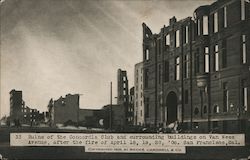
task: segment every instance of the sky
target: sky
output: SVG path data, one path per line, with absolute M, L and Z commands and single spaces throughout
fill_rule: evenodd
M 9 92 L 14 89 L 23 91 L 23 99 L 26 105 L 32 108 L 36 108 L 42 111 L 46 111 L 50 98 L 56 99 L 69 93 L 74 94 L 81 94 L 80 101 L 80 108 L 98 109 L 105 105 L 110 103 L 110 82 L 113 81 L 113 97 L 116 96 L 117 84 L 117 70 L 120 68 L 127 71 L 129 82 L 129 87 L 132 87 L 134 82 L 134 65 L 142 61 L 142 23 L 145 22 L 151 29 L 153 33 L 159 33 L 162 27 L 169 24 L 169 19 L 174 16 L 179 20 L 193 15 L 194 10 L 199 6 L 213 3 L 216 0 L 104 0 L 1 0 L 0 5 L 0 59 L 0 94 L 1 98 L 0 109 L 0 116 L 9 115 Z M 114 97 L 112 103 L 116 102 Z

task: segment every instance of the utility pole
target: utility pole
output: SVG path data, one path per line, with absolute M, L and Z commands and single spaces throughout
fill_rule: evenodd
M 110 131 L 112 131 L 112 81 L 110 84 Z

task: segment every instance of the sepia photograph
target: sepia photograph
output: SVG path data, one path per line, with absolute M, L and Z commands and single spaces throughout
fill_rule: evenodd
M 102 160 L 107 159 L 180 160 L 250 160 L 250 0 L 0 0 L 0 160 L 39 159 L 43 160 L 80 159 Z

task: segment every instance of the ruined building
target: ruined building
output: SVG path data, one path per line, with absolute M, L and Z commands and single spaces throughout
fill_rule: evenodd
M 39 110 L 35 109 L 33 109 L 25 105 L 25 101 L 23 100 L 22 91 L 18 91 L 13 89 L 13 90 L 10 91 L 10 121 L 11 125 L 20 125 L 20 126 L 24 124 L 29 125 L 37 125 L 37 124 L 45 122 L 45 112 L 40 113 Z
M 10 120 L 11 122 L 16 121 L 21 121 L 23 117 L 22 113 L 22 109 L 25 104 L 22 97 L 22 91 L 18 91 L 13 89 L 13 90 L 10 91 Z
M 145 123 L 149 126 L 165 127 L 169 124 L 178 121 L 180 126 L 186 130 L 192 130 L 198 132 L 209 132 L 213 131 L 226 133 L 243 132 L 249 126 L 250 112 L 249 102 L 250 96 L 249 89 L 250 81 L 250 3 L 244 0 L 219 0 L 211 5 L 201 6 L 194 11 L 194 17 L 188 17 L 178 21 L 175 17 L 171 18 L 168 26 L 164 26 L 158 34 L 153 34 L 147 25 L 143 22 L 143 90 L 145 114 Z
M 49 103 L 48 108 L 50 120 L 49 120 L 51 125 L 62 124 L 68 121 L 77 122 L 78 124 L 79 120 L 79 94 L 73 94 L 75 95 L 69 94 L 68 93 L 65 97 L 61 97 L 57 100 L 53 101 L 52 98 Z
M 143 62 L 142 62 L 135 64 L 134 77 L 135 93 L 134 96 L 134 123 L 135 125 L 139 125 L 141 126 L 145 124 L 144 115 L 145 117 L 144 110 L 144 106 L 143 89 Z
M 126 124 L 133 124 L 133 111 L 131 111 L 129 103 L 129 88 L 128 83 L 127 72 L 124 70 L 118 69 L 117 76 L 117 105 L 121 105 L 123 106 L 125 110 Z

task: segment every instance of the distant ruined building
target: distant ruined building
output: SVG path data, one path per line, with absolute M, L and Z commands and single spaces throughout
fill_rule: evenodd
M 22 91 L 18 91 L 13 89 L 13 90 L 10 91 L 10 120 L 11 122 L 16 121 L 21 121 L 22 117 L 22 109 L 25 105 L 25 104 L 22 97 Z
M 145 114 L 144 103 L 143 86 L 143 62 L 142 62 L 135 64 L 134 77 L 134 125 L 136 125 L 143 126 L 145 123 Z
M 118 69 L 117 76 L 117 105 L 122 105 L 124 107 L 124 111 L 126 119 L 126 124 L 124 125 L 133 125 L 133 107 L 131 107 L 130 102 L 129 88 L 128 83 L 127 72 L 124 70 Z
M 53 101 L 52 107 L 50 102 L 48 107 L 50 112 L 51 122 L 54 124 L 62 124 L 66 122 L 67 121 L 78 122 L 79 120 L 79 94 L 73 94 L 75 95 L 67 94 L 65 97 L 61 97 L 57 100 Z
M 18 91 L 14 89 L 10 91 L 10 116 L 9 121 L 10 119 L 10 125 L 14 125 L 18 126 L 25 125 L 31 125 L 29 126 L 37 125 L 40 123 L 44 123 L 45 121 L 46 116 L 46 112 L 42 112 L 40 113 L 37 109 L 33 109 L 25 105 L 22 94 L 22 91 Z

